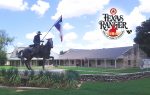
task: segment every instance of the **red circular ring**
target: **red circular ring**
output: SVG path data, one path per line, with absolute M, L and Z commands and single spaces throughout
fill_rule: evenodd
M 118 12 L 117 11 L 116 8 L 111 8 L 110 11 L 111 14 L 114 15 Z

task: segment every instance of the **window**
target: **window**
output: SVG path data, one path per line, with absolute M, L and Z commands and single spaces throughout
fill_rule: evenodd
M 71 62 L 72 66 L 74 63 L 74 61 L 72 59 Z
M 131 60 L 128 60 L 128 65 L 131 65 Z
M 101 60 L 97 60 L 97 65 L 101 65 Z
M 137 55 L 137 48 L 134 47 L 134 55 Z
M 92 65 L 93 64 L 89 63 L 89 67 L 92 67 Z
M 110 60 L 111 66 L 115 65 L 114 64 L 114 61 L 112 60 Z

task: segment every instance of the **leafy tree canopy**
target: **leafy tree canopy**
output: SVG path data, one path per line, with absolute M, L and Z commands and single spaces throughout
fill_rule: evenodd
M 150 19 L 147 20 L 143 22 L 142 23 L 141 25 L 136 27 L 136 37 L 134 38 L 134 42 L 137 44 L 139 44 L 139 46 L 150 58 Z
M 11 43 L 14 39 L 15 38 L 8 37 L 8 36 L 4 30 L 0 30 L 0 65 L 4 65 L 5 61 L 7 60 L 7 56 L 6 51 L 5 49 L 7 45 Z

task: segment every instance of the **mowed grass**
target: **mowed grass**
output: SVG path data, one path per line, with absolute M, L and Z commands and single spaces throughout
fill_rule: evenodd
M 6 69 L 15 68 L 17 67 L 11 66 L 0 66 L 0 70 L 2 69 Z
M 76 89 L 56 89 L 40 90 L 27 90 L 19 92 L 14 88 L 0 88 L 0 95 L 150 95 L 150 78 L 144 78 L 146 79 L 134 80 L 123 82 L 114 83 L 102 82 L 84 82 L 80 88 Z
M 13 66 L 0 66 L 0 70 L 3 69 L 8 69 L 15 68 L 21 70 L 29 70 L 25 67 L 27 66 L 20 66 L 22 67 L 18 66 L 19 67 Z M 33 70 L 43 70 L 42 66 L 31 66 Z M 50 68 L 45 68 L 47 69 L 46 70 L 50 69 Z M 55 68 L 51 68 L 51 69 L 53 69 Z
M 46 68 L 46 70 L 61 69 L 68 70 L 72 70 L 77 71 L 81 74 L 112 74 L 127 73 L 133 73 L 137 72 L 150 71 L 150 67 L 149 69 L 142 69 L 135 67 L 137 68 L 124 68 L 126 69 L 120 68 L 115 68 L 117 69 L 113 68 L 98 68 L 86 67 L 82 67 L 68 66 L 59 66 L 55 67 L 49 66 L 44 67 Z M 21 67 L 7 66 L 0 66 L 0 69 L 5 69 L 3 68 L 7 69 L 14 68 L 18 68 L 20 70 L 27 70 L 27 68 L 25 66 Z M 33 70 L 43 70 L 42 67 L 43 66 L 32 66 Z
M 73 67 L 69 66 L 71 67 L 67 66 L 58 66 L 57 68 L 69 70 L 73 70 L 77 71 L 81 74 L 111 74 L 126 73 L 132 73 L 137 72 L 150 71 L 150 69 L 143 69 L 143 70 L 139 68 L 124 68 L 126 69 L 120 68 L 122 69 L 118 68 L 120 69 L 108 68 L 93 68 L 89 67 L 91 68 L 85 67 Z

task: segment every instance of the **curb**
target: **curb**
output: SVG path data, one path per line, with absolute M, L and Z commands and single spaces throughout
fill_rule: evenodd
M 14 87 L 4 86 L 0 86 L 0 88 L 9 88 L 22 89 L 26 90 L 31 89 L 37 89 L 41 90 L 39 89 L 43 90 L 46 89 L 44 90 L 49 89 L 51 88 L 46 88 L 34 87 Z

